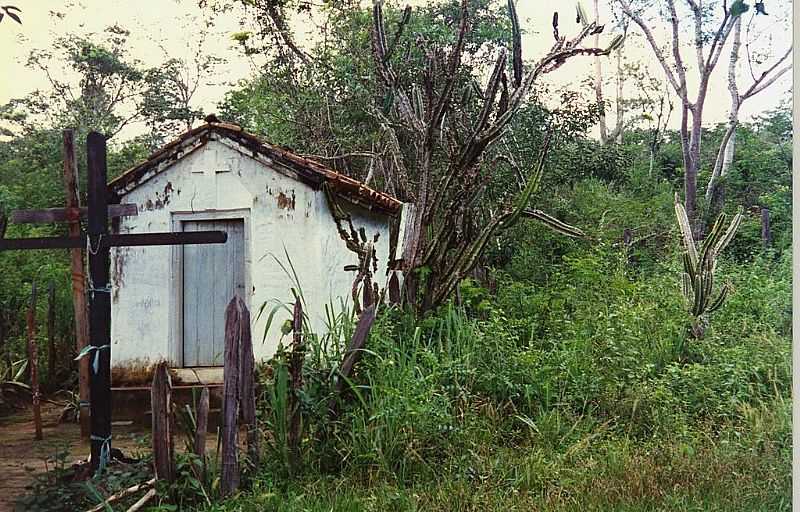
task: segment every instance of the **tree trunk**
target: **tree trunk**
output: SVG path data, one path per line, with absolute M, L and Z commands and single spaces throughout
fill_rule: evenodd
M 614 138 L 613 142 L 617 143 L 621 143 L 623 138 L 624 111 L 623 104 L 623 83 L 621 75 L 622 71 L 622 50 L 620 49 L 616 51 L 617 65 L 617 70 L 618 74 L 617 81 L 616 108 L 616 126 L 614 132 Z
M 738 124 L 738 116 L 741 105 L 741 100 L 736 79 L 736 71 L 741 45 L 741 17 L 739 17 L 734 26 L 734 33 L 728 70 L 728 87 L 731 98 L 731 107 L 728 120 L 728 126 L 716 158 L 713 171 L 706 190 L 706 199 L 711 201 L 712 215 L 721 212 L 724 206 L 724 184 L 720 182 L 727 174 L 733 162 L 735 153 L 736 131 Z
M 695 127 L 697 124 L 697 118 L 693 118 L 693 122 L 691 136 L 688 129 L 689 115 L 689 106 L 684 104 L 682 108 L 681 135 L 681 141 L 683 154 L 684 170 L 684 203 L 688 218 L 695 232 L 697 227 L 696 216 L 696 195 L 697 163 L 699 156 L 699 143 L 695 135 Z
M 605 112 L 605 106 L 603 93 L 601 57 L 597 55 L 594 59 L 595 78 L 594 87 L 596 100 L 601 109 L 598 120 L 599 126 L 600 141 L 601 145 L 606 145 L 609 139 L 608 134 L 606 117 Z M 599 0 L 594 0 L 595 23 L 599 24 Z M 594 35 L 594 46 L 599 48 L 600 42 L 600 33 Z

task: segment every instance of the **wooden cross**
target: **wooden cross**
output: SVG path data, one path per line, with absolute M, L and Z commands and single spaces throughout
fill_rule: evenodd
M 226 243 L 227 233 L 219 231 L 202 231 L 181 233 L 121 234 L 109 234 L 108 225 L 110 216 L 136 216 L 136 205 L 109 205 L 107 195 L 106 143 L 104 136 L 96 132 L 90 132 L 87 137 L 88 195 L 88 208 L 58 208 L 42 210 L 25 210 L 12 212 L 11 222 L 73 222 L 77 219 L 87 218 L 87 230 L 77 236 L 11 239 L 0 238 L 0 251 L 13 250 L 84 248 L 88 251 L 89 283 L 89 344 L 80 356 L 89 356 L 91 370 L 90 376 L 91 466 L 94 471 L 108 461 L 111 444 L 111 390 L 110 367 L 111 343 L 110 339 L 111 297 L 109 280 L 110 247 L 204 244 L 209 243 Z

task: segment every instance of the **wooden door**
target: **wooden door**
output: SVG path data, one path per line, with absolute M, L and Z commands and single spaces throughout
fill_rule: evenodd
M 216 244 L 183 246 L 183 367 L 212 366 L 222 366 L 224 353 L 225 308 L 236 294 L 245 301 L 244 222 L 240 219 L 230 220 L 186 221 L 182 223 L 183 231 L 219 230 L 227 232 L 228 238 L 226 244 Z

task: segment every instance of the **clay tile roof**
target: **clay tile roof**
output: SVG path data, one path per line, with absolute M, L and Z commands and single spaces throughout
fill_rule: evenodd
M 380 210 L 395 216 L 400 210 L 402 203 L 394 197 L 371 188 L 359 181 L 337 172 L 314 160 L 300 156 L 287 149 L 267 143 L 256 136 L 245 131 L 239 126 L 227 123 L 215 122 L 199 126 L 188 131 L 150 155 L 147 160 L 123 173 L 109 183 L 109 191 L 113 194 L 126 193 L 142 184 L 154 175 L 150 171 L 162 163 L 179 160 L 201 146 L 195 146 L 188 150 L 191 142 L 200 139 L 207 139 L 210 133 L 217 133 L 235 141 L 253 152 L 260 154 L 292 170 L 301 181 L 318 190 L 325 182 L 338 194 L 366 208 Z

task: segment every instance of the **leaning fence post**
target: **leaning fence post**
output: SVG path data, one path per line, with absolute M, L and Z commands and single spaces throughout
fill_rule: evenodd
M 362 351 L 376 316 L 376 305 L 374 304 L 363 311 L 359 318 L 356 328 L 341 365 L 338 372 L 338 377 L 334 389 L 336 395 L 329 400 L 329 413 L 332 418 L 338 417 L 337 398 L 343 393 L 347 381 L 351 376 L 354 367 L 362 355 Z
M 237 436 L 238 432 L 239 398 L 240 355 L 239 350 L 242 318 L 238 298 L 234 297 L 227 306 L 225 316 L 224 383 L 222 445 L 222 467 L 221 490 L 222 495 L 228 495 L 238 488 L 240 480 L 238 458 Z
M 27 314 L 27 340 L 28 362 L 30 373 L 30 378 L 32 397 L 32 402 L 35 430 L 35 439 L 40 440 L 43 438 L 42 429 L 40 403 L 40 394 L 38 378 L 38 354 L 36 340 L 36 307 L 37 293 L 36 282 L 32 281 L 31 297 L 29 307 Z
M 171 381 L 166 362 L 161 362 L 156 366 L 151 389 L 152 429 L 153 453 L 156 473 L 156 478 L 170 482 L 174 480 L 174 455 L 170 415 L 171 417 Z

